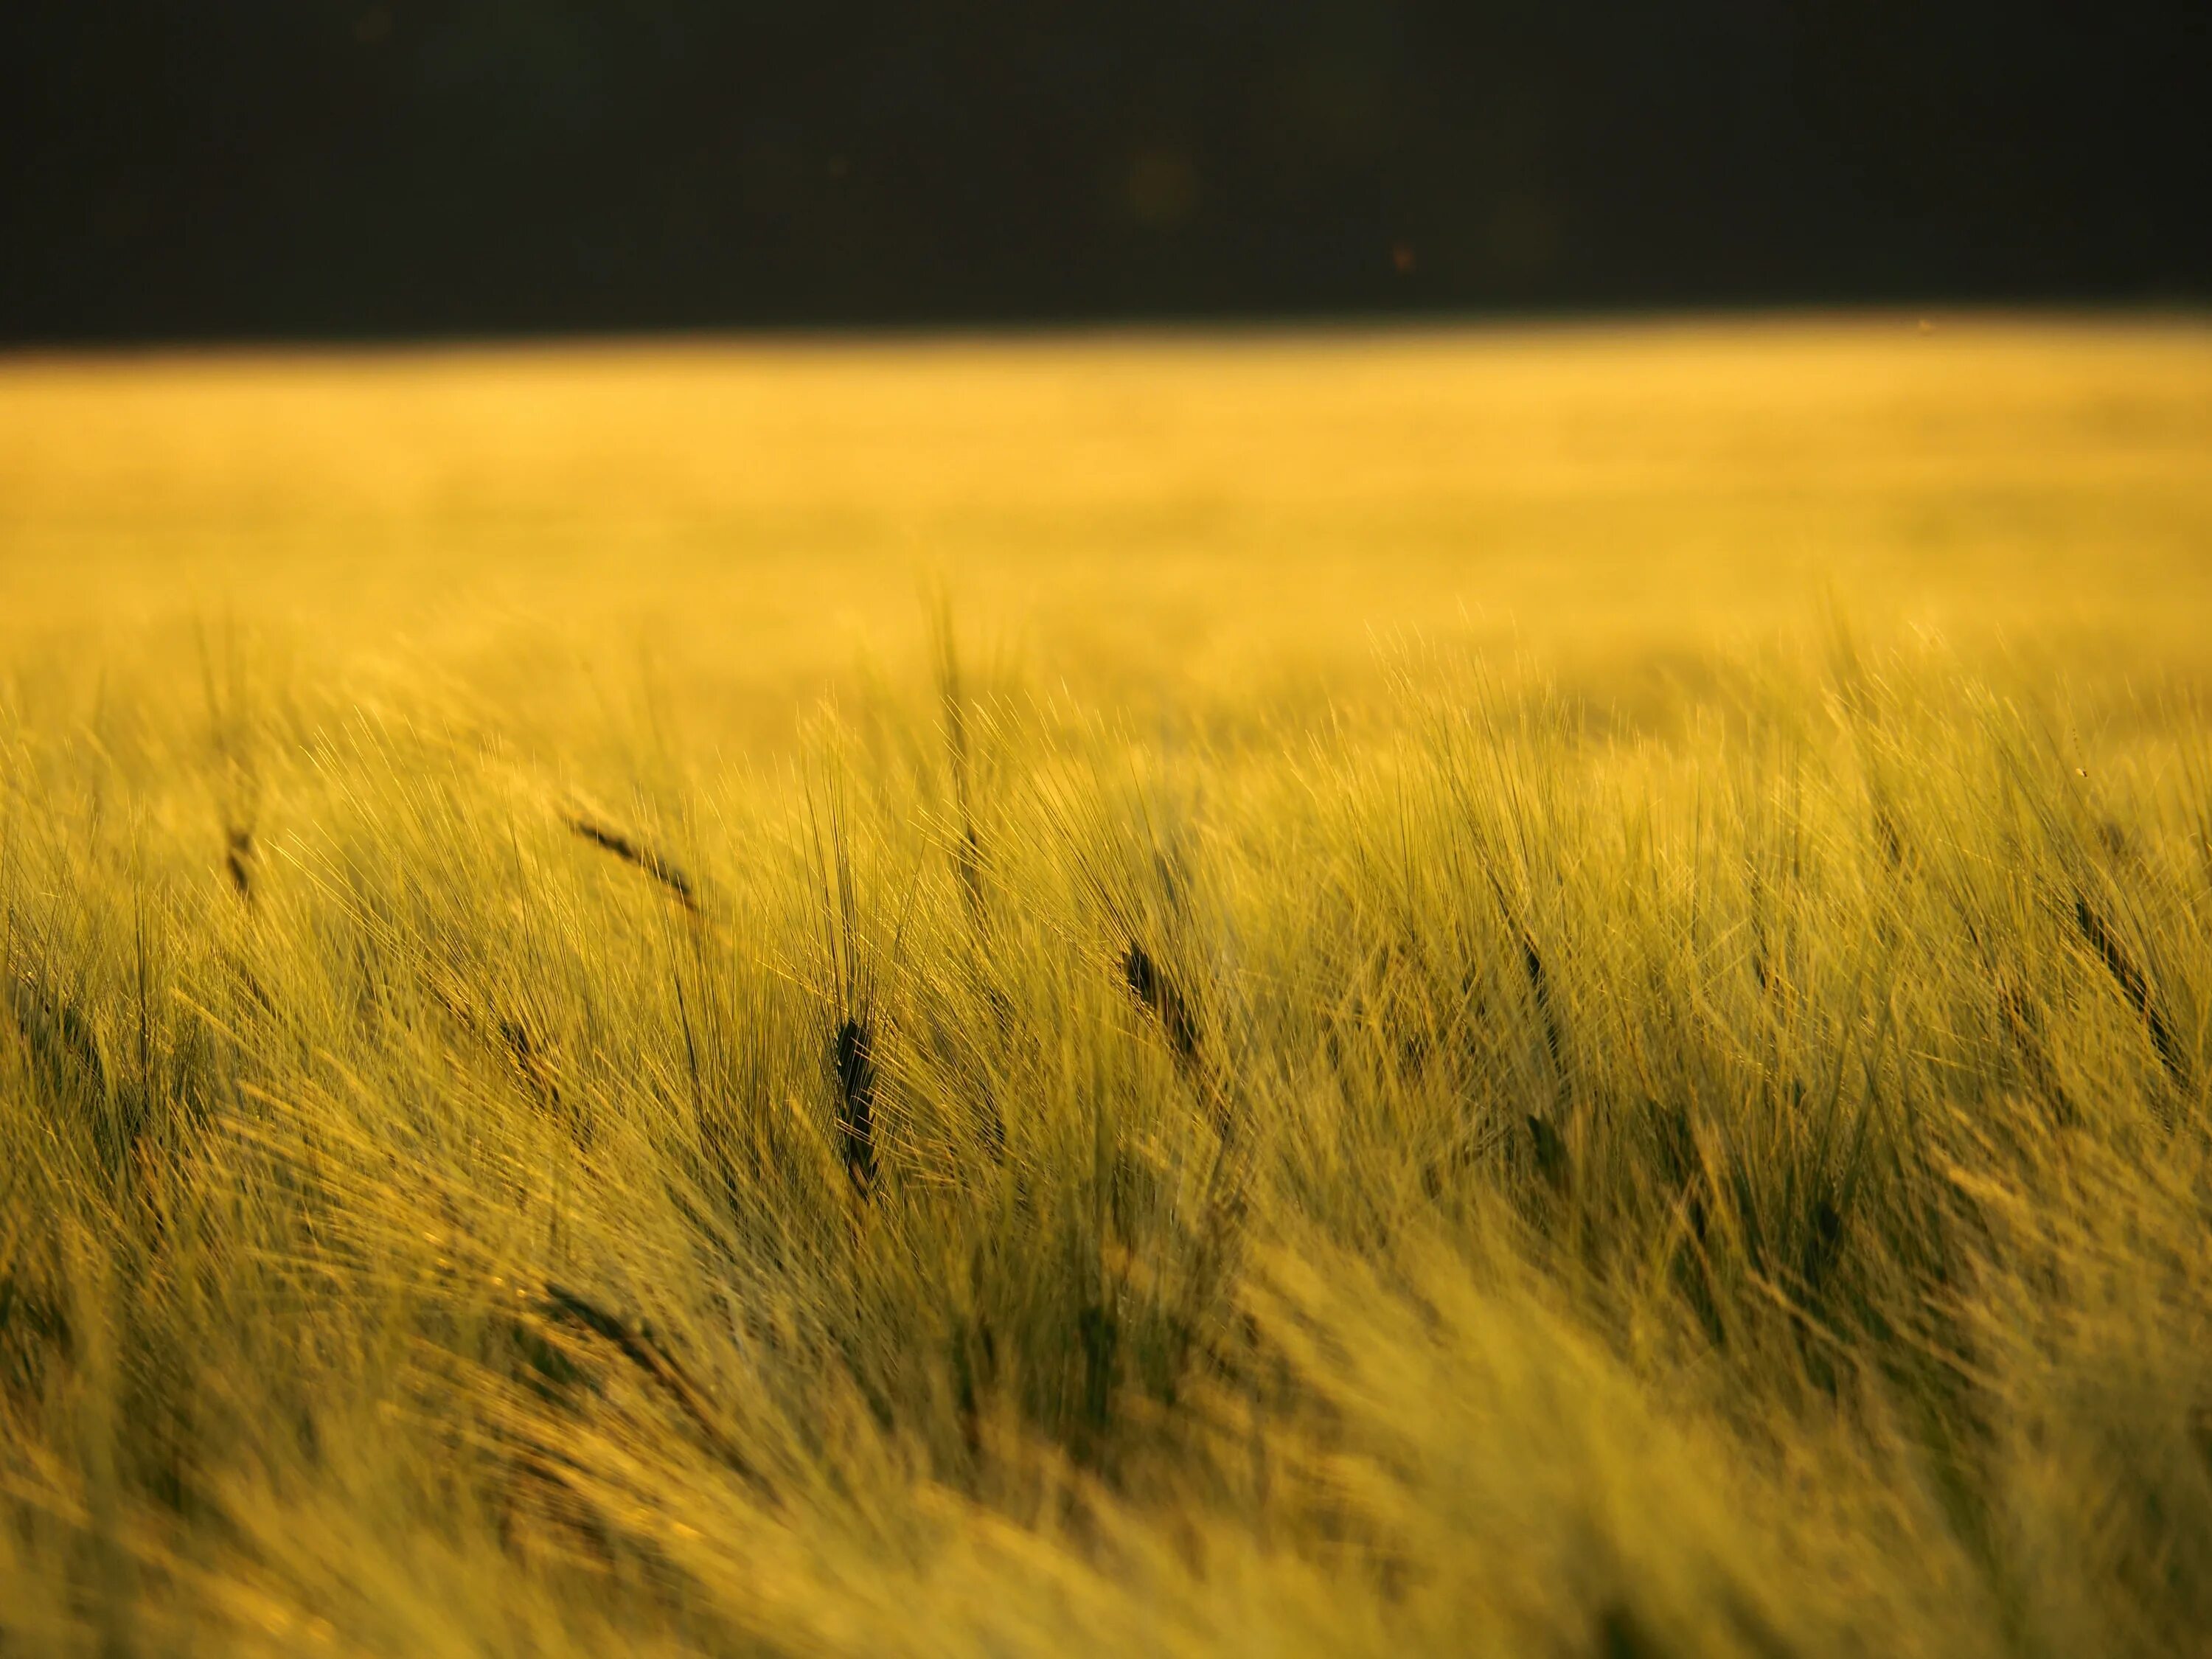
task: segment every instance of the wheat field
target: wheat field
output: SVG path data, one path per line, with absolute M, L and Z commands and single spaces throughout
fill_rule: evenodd
M 2212 1570 L 2212 333 L 2201 320 L 1878 317 L 1433 331 L 741 343 L 0 362 L 0 1653 L 1058 1655 L 2163 1655 L 2207 1649 Z

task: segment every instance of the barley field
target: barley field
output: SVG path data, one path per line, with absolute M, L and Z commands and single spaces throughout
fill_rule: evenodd
M 1544 328 L 0 360 L 0 1654 L 2042 1656 L 2205 1652 L 2212 1608 L 2212 331 L 2201 320 L 1869 317 Z

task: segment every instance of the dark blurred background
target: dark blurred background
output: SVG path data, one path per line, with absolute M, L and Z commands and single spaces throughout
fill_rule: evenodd
M 0 0 L 0 339 L 34 342 L 1448 312 L 1947 300 L 2197 302 L 2212 295 L 2212 3 L 1986 3 L 1929 0 Z

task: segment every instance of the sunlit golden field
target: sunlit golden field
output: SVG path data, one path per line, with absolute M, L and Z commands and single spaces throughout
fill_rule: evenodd
M 1220 707 L 1369 677 L 1377 641 L 1406 633 L 1537 653 L 1575 687 L 1802 636 L 1830 596 L 1866 628 L 1936 634 L 1964 652 L 2041 645 L 2081 667 L 2202 677 L 2212 587 L 2212 331 L 2201 325 L 2045 325 L 1905 319 L 1367 335 L 441 352 L 380 357 L 21 362 L 0 369 L 0 536 L 7 646 L 81 654 L 88 631 L 131 655 L 196 619 L 270 626 L 336 667 L 426 663 L 494 688 L 513 717 L 650 659 L 704 732 L 787 742 L 793 707 L 866 661 L 896 677 L 916 666 L 923 585 L 942 581 L 975 637 L 1088 694 Z
M 0 1653 L 2054 1655 L 2203 1651 L 2212 1592 L 2212 330 L 2203 324 L 1936 318 L 1504 330 L 0 362 Z

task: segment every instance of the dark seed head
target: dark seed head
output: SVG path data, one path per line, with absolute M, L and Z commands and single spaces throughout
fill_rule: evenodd
M 839 1091 L 838 1123 L 848 1172 L 856 1188 L 865 1194 L 873 1181 L 876 1168 L 872 1135 L 872 1111 L 875 1079 L 871 1037 L 866 1025 L 849 1018 L 840 1024 L 834 1039 L 832 1057 Z
M 1159 1022 L 1178 1058 L 1185 1065 L 1196 1061 L 1199 1042 L 1198 1024 L 1187 999 L 1141 945 L 1131 944 L 1121 956 L 1121 969 L 1128 990 Z
M 700 908 L 694 884 L 684 871 L 653 848 L 610 826 L 579 814 L 570 816 L 568 821 L 572 832 L 637 869 L 663 886 L 684 908 L 696 914 Z
M 233 827 L 226 830 L 225 867 L 232 884 L 241 898 L 250 902 L 253 896 L 252 880 L 253 839 L 250 830 Z

